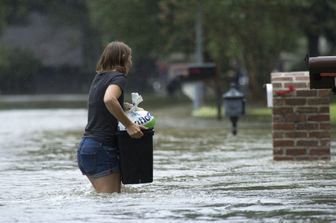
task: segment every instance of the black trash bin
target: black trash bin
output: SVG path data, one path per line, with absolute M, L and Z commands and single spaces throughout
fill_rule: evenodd
M 134 139 L 130 137 L 126 131 L 121 131 L 117 133 L 118 140 L 121 174 L 121 180 L 123 184 L 130 184 L 149 183 L 153 181 L 153 138 L 154 132 L 152 128 L 147 130 L 143 130 L 144 136 L 139 139 Z

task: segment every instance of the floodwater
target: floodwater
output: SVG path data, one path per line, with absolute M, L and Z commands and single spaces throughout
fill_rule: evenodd
M 198 119 L 185 116 L 180 118 L 169 116 L 169 112 L 156 115 L 158 122 L 154 138 L 154 182 L 149 184 L 129 185 L 123 186 L 121 194 L 97 194 L 77 168 L 75 158 L 76 148 L 86 121 L 86 111 L 82 109 L 32 109 L 28 110 L 0 110 L 0 222 L 95 222 L 149 222 L 153 223 L 168 222 L 330 222 L 336 222 L 336 178 L 335 143 L 331 143 L 333 156 L 332 161 L 310 162 L 276 162 L 272 160 L 271 124 L 267 122 L 240 120 L 238 136 L 230 135 L 229 123 L 225 120 Z

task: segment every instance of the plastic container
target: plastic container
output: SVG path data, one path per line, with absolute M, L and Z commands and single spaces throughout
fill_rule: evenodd
M 121 131 L 117 133 L 120 160 L 121 176 L 121 180 L 123 184 L 130 184 L 149 183 L 153 181 L 153 139 L 154 131 L 151 129 L 147 130 L 143 130 L 144 136 L 139 139 L 134 139 L 130 137 L 126 131 Z

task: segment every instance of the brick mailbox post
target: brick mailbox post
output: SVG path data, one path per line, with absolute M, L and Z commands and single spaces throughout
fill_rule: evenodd
M 271 78 L 273 90 L 272 132 L 273 138 L 273 156 L 274 160 L 330 160 L 330 154 L 331 127 L 330 120 L 330 89 L 310 89 L 310 79 L 309 72 L 288 72 L 284 73 L 272 73 Z

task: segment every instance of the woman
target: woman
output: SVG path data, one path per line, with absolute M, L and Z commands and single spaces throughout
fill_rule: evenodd
M 126 76 L 131 67 L 132 63 L 131 49 L 125 43 L 116 41 L 108 44 L 104 50 L 97 64 L 96 75 L 92 81 L 89 93 L 88 106 L 88 121 L 83 138 L 80 144 L 77 154 L 78 165 L 83 174 L 87 176 L 90 181 L 97 192 L 110 193 L 116 192 L 120 193 L 121 182 L 118 155 L 118 150 L 115 137 L 119 120 L 125 126 L 128 134 L 133 138 L 139 138 L 143 136 L 141 129 L 143 127 L 131 122 L 124 112 L 124 88 L 126 80 Z

